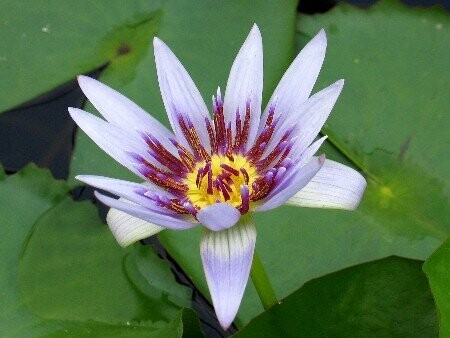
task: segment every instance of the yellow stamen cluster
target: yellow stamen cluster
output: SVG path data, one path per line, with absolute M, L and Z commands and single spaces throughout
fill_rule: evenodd
M 252 184 L 258 177 L 256 169 L 243 155 L 235 155 L 228 157 L 224 155 L 212 155 L 210 165 L 206 162 L 199 162 L 193 171 L 188 174 L 184 182 L 188 187 L 186 194 L 190 201 L 195 207 L 199 208 L 219 202 L 226 202 L 238 208 L 242 204 L 241 189 L 241 185 L 247 185 L 251 195 L 252 191 Z

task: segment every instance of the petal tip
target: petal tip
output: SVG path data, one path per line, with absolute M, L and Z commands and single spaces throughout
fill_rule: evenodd
M 321 28 L 319 32 L 316 35 L 311 41 L 314 41 L 315 44 L 316 42 L 318 46 L 320 46 L 325 49 L 327 45 L 327 36 L 325 31 L 324 28 Z
M 94 185 L 90 183 L 92 183 L 91 177 L 92 179 L 92 175 L 78 175 L 74 177 L 76 178 L 74 179 L 76 179 L 84 183 L 90 185 Z
M 160 39 L 158 37 L 154 37 L 153 40 L 153 44 L 155 52 L 155 54 L 158 50 L 159 52 L 162 48 L 166 47 L 165 43 Z
M 79 114 L 81 110 L 77 108 L 72 107 L 68 107 L 68 111 L 70 115 L 73 119 L 75 119 L 74 116 L 79 115 Z
M 88 86 L 92 86 L 100 82 L 90 77 L 83 75 L 78 75 L 77 77 L 77 81 L 82 91 L 86 94 L 86 93 L 91 87 Z
M 78 82 L 87 81 L 85 80 L 91 79 L 90 77 L 80 74 L 81 75 L 77 75 L 77 78 L 76 76 Z
M 258 25 L 255 23 L 254 23 L 251 29 L 250 33 L 251 35 L 256 34 L 259 36 L 261 36 L 260 30 Z
M 230 327 L 233 321 L 233 319 L 230 320 L 229 318 L 220 318 L 218 315 L 218 318 L 217 318 L 222 329 L 225 331 Z
M 308 45 L 320 55 L 324 56 L 326 51 L 327 45 L 327 36 L 325 31 L 323 28 L 314 36 L 313 40 L 312 38 L 308 44 Z
M 327 36 L 325 31 L 324 28 L 321 28 L 317 35 L 317 38 L 324 41 L 325 43 L 327 40 Z
M 251 45 L 255 45 L 257 46 L 261 45 L 261 49 L 262 47 L 262 38 L 261 33 L 259 27 L 255 24 L 254 24 L 251 29 L 247 39 L 246 40 L 247 43 L 251 42 Z

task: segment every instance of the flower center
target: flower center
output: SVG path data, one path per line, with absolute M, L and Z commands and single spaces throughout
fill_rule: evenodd
M 139 132 L 148 146 L 148 152 L 155 161 L 150 161 L 138 154 L 130 152 L 129 154 L 141 174 L 148 180 L 171 194 L 171 198 L 155 192 L 138 190 L 138 193 L 152 200 L 156 205 L 181 214 L 190 214 L 195 217 L 200 208 L 216 203 L 225 202 L 237 208 L 243 215 L 251 210 L 250 203 L 257 203 L 268 196 L 283 180 L 284 175 L 292 165 L 289 155 L 294 142 L 290 137 L 295 127 L 295 123 L 278 136 L 275 131 L 281 115 L 275 118 L 275 103 L 271 104 L 263 127 L 252 144 L 248 147 L 251 117 L 250 100 L 246 102 L 245 113 L 236 111 L 234 130 L 231 121 L 226 123 L 220 91 L 218 91 L 217 98 L 213 97 L 213 119 L 205 118 L 205 127 L 208 134 L 210 149 L 205 148 L 197 131 L 189 116 L 178 113 L 177 123 L 186 141 L 183 145 L 173 138 L 168 139 L 176 149 L 177 155 L 167 150 L 157 138 L 147 132 Z
M 249 197 L 252 193 L 252 188 L 253 184 L 259 176 L 255 167 L 242 155 L 227 156 L 223 155 L 213 155 L 208 162 L 204 161 L 197 164 L 192 172 L 188 173 L 184 181 L 188 188 L 186 192 L 186 196 L 192 204 L 199 208 L 219 202 L 227 202 L 236 207 L 240 207 L 244 209 L 248 208 Z

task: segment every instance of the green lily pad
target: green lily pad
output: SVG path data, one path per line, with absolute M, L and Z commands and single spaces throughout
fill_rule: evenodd
M 36 223 L 30 234 L 21 258 L 18 281 L 22 302 L 34 313 L 46 319 L 79 321 L 90 320 L 113 324 L 137 321 L 169 322 L 179 313 L 180 307 L 167 299 L 158 287 L 168 283 L 175 294 L 183 293 L 178 297 L 183 299 L 184 305 L 189 306 L 190 290 L 175 282 L 168 266 L 158 258 L 152 247 L 146 247 L 141 250 L 146 260 L 146 267 L 149 272 L 155 272 L 154 278 L 157 282 L 148 297 L 144 297 L 140 289 L 132 283 L 123 267 L 134 264 L 134 250 L 126 250 L 117 245 L 108 228 L 100 221 L 95 208 L 90 202 L 76 202 L 66 199 L 43 215 Z M 160 270 L 151 269 L 155 264 Z M 136 264 L 142 264 L 140 256 Z M 133 274 L 136 279 L 140 270 Z
M 423 269 L 428 277 L 435 300 L 439 311 L 440 323 L 440 336 L 445 337 L 450 336 L 450 273 L 450 237 L 437 251 L 433 253 L 425 263 Z
M 0 181 L 0 227 L 2 242 L 0 249 L 1 258 L 0 269 L 0 288 L 1 292 L 0 313 L 0 336 L 13 336 L 26 327 L 38 324 L 40 320 L 29 314 L 21 304 L 16 284 L 19 259 L 23 245 L 34 222 L 41 214 L 54 205 L 68 193 L 68 187 L 64 182 L 53 180 L 49 171 L 37 169 L 34 165 L 30 165 L 15 175 L 4 178 Z
M 437 316 L 429 286 L 421 268 L 423 262 L 395 257 L 385 259 L 352 267 L 311 281 L 270 309 L 250 322 L 250 324 L 238 333 L 235 337 L 295 337 L 300 335 L 306 337 L 434 337 L 438 337 L 438 327 Z
M 89 335 L 128 336 L 180 337 L 184 330 L 191 332 L 199 329 L 191 310 L 182 310 L 182 306 L 189 305 L 190 290 L 176 283 L 168 265 L 162 262 L 151 247 L 140 250 L 139 259 L 145 259 L 146 271 L 162 273 L 153 277 L 153 298 L 141 293 L 126 273 L 124 267 L 125 261 L 132 262 L 137 248 L 125 250 L 118 246 L 105 226 L 100 222 L 95 208 L 89 202 L 77 203 L 67 198 L 68 188 L 65 182 L 53 180 L 48 170 L 42 170 L 30 165 L 18 173 L 0 180 L 0 218 L 2 243 L 1 250 L 2 257 L 0 285 L 2 292 L 0 307 L 0 336 L 10 337 L 65 336 L 85 336 Z M 163 294 L 158 287 L 169 284 L 176 301 L 172 300 L 165 289 Z M 153 261 L 157 269 L 150 270 Z M 182 324 L 186 317 L 187 325 Z
M 441 72 L 450 67 L 448 56 L 450 42 L 446 14 L 440 9 L 423 10 L 412 9 L 393 1 L 382 1 L 369 9 L 361 9 L 341 3 L 328 13 L 311 16 L 301 15 L 298 22 L 298 50 L 323 26 L 327 32 L 329 44 L 327 57 L 316 88 L 322 88 L 340 78 L 345 77 L 346 85 L 329 121 L 323 130 L 331 139 L 323 149 L 329 158 L 349 164 L 362 171 L 368 180 L 368 188 L 360 207 L 354 212 L 303 209 L 291 207 L 284 207 L 255 216 L 258 232 L 257 249 L 271 279 L 278 297 L 283 298 L 295 291 L 306 281 L 349 266 L 393 255 L 425 260 L 450 234 L 448 211 L 448 163 L 444 138 L 448 139 L 449 119 L 445 113 L 447 101 L 444 90 L 449 87 L 448 80 Z M 199 229 L 183 232 L 165 232 L 160 235 L 164 245 L 202 291 L 208 294 L 199 257 Z M 242 326 L 263 310 L 253 286 L 249 283 L 236 322 Z M 404 36 L 414 36 L 413 42 Z
M 0 47 L 0 77 L 8 80 L 0 82 L 0 112 L 14 107 L 73 79 L 76 75 L 91 71 L 109 62 L 128 56 L 130 50 L 134 50 L 133 57 L 143 57 L 144 43 L 135 44 L 138 35 L 143 31 L 147 32 L 148 42 L 160 16 L 161 1 L 134 0 L 125 2 L 118 0 L 83 3 L 38 0 L 29 3 L 13 1 L 4 2 L 0 15 L 0 35 L 2 43 Z

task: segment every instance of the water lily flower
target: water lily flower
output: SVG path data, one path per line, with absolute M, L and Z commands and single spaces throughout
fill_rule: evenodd
M 258 27 L 254 25 L 233 63 L 223 99 L 220 88 L 212 99 L 212 118 L 194 82 L 172 51 L 159 38 L 154 38 L 154 51 L 160 90 L 171 126 L 172 132 L 138 106 L 114 90 L 91 78 L 83 76 L 78 77 L 80 87 L 105 120 L 76 108 L 68 108 L 71 116 L 81 129 L 101 148 L 121 164 L 138 176 L 145 183 L 136 183 L 105 177 L 84 175 L 76 177 L 81 181 L 120 197 L 116 199 L 96 192 L 96 197 L 111 208 L 106 221 L 120 245 L 126 246 L 165 229 L 180 230 L 192 228 L 200 224 L 204 226 L 200 247 L 200 253 L 213 304 L 220 324 L 224 329 L 230 326 L 238 310 L 248 278 L 256 241 L 256 229 L 251 217 L 251 213 L 266 211 L 285 204 L 307 207 L 355 209 L 359 203 L 366 185 L 365 179 L 356 171 L 342 164 L 314 155 L 327 137 L 315 140 L 342 90 L 344 81 L 340 80 L 310 97 L 311 93 L 324 59 L 327 41 L 323 29 L 300 52 L 280 81 L 262 114 L 263 62 L 262 39 Z

